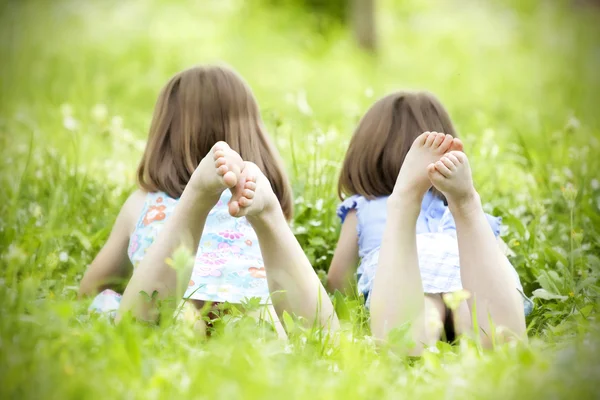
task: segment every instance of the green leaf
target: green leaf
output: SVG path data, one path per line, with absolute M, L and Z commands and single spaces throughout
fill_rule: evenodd
M 568 299 L 568 296 L 559 295 L 559 294 L 552 293 L 544 289 L 536 289 L 533 293 L 533 297 L 535 298 L 539 298 L 545 300 L 557 300 L 564 301 Z
M 285 327 L 288 332 L 293 332 L 295 329 L 295 323 L 293 319 L 290 314 L 286 311 L 284 311 L 283 314 L 283 322 Z

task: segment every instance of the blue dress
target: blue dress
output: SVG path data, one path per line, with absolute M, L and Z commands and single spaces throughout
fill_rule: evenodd
M 418 257 L 424 293 L 448 293 L 457 291 L 462 289 L 455 220 L 444 202 L 430 191 L 425 195 L 421 205 L 421 210 L 416 224 Z M 370 295 L 378 263 L 379 251 L 387 217 L 387 202 L 388 196 L 381 197 L 371 200 L 359 195 L 354 195 L 344 200 L 338 208 L 337 214 L 343 223 L 350 210 L 355 210 L 358 222 L 357 228 L 360 263 L 357 271 L 358 289 L 367 298 L 367 306 L 370 306 Z M 490 227 L 496 236 L 500 235 L 501 218 L 486 214 Z M 517 271 L 512 269 L 515 282 L 515 288 L 523 295 L 522 288 Z M 525 314 L 531 313 L 532 305 L 531 300 L 524 296 Z

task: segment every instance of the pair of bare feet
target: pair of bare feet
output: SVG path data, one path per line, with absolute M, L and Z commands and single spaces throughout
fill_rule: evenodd
M 469 210 L 479 202 L 477 193 L 474 188 L 469 163 L 466 155 L 462 152 L 463 148 L 462 142 L 457 138 L 437 132 L 425 132 L 418 137 L 407 154 L 396 182 L 391 198 L 392 202 L 404 206 L 411 204 L 419 209 L 423 196 L 432 185 L 445 195 L 452 213 L 456 216 Z M 216 203 L 222 192 L 227 189 L 231 189 L 232 197 L 228 206 L 230 215 L 237 217 L 258 215 L 277 204 L 277 199 L 268 180 L 255 164 L 244 160 L 224 142 L 218 142 L 201 162 L 190 180 L 190 185 L 210 201 Z
M 238 153 L 231 149 L 226 142 L 217 142 L 207 156 L 202 160 L 190 179 L 189 184 L 211 207 L 216 204 L 223 191 L 229 189 L 232 193 L 232 197 L 228 205 L 230 215 L 234 217 L 250 216 L 256 216 L 269 209 L 278 202 L 269 182 L 257 165 L 251 162 L 244 161 Z
M 432 185 L 445 195 L 452 213 L 456 216 L 470 211 L 479 202 L 478 195 L 473 186 L 471 171 L 467 157 L 462 151 L 463 147 L 462 142 L 457 138 L 439 132 L 424 132 L 414 142 L 406 156 L 391 196 L 392 203 L 402 207 L 413 206 L 418 214 L 423 197 Z

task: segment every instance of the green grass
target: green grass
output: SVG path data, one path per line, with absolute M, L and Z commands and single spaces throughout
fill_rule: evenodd
M 595 397 L 594 380 L 600 373 L 598 338 L 600 187 L 598 180 L 600 142 L 598 10 L 573 7 L 573 2 L 443 0 L 380 1 L 379 21 L 381 48 L 376 58 L 356 50 L 349 32 L 337 24 L 316 34 L 312 17 L 291 6 L 266 7 L 273 2 L 207 1 L 183 3 L 154 0 L 124 2 L 0 1 L 0 144 L 1 152 L 0 231 L 0 398 L 9 398 L 263 398 L 544 398 Z M 529 296 L 535 294 L 535 310 L 528 319 L 530 344 L 505 345 L 484 353 L 467 339 L 454 347 L 442 344 L 416 361 L 374 346 L 361 307 L 352 298 L 336 301 L 344 327 L 335 345 L 310 330 L 294 329 L 288 343 L 275 340 L 272 333 L 248 317 L 236 315 L 220 320 L 210 341 L 198 337 L 187 320 L 154 328 L 128 323 L 115 326 L 87 314 L 85 303 L 75 302 L 78 281 L 106 238 L 122 202 L 134 187 L 134 174 L 158 91 L 172 74 L 193 64 L 221 60 L 231 64 L 249 81 L 259 101 L 267 125 L 287 163 L 297 199 L 294 230 L 321 277 L 328 268 L 340 223 L 335 218 L 337 172 L 352 130 L 360 116 L 375 99 L 397 88 L 426 88 L 438 94 L 451 112 L 472 161 L 476 183 L 489 211 L 502 216 L 507 227 L 504 237 L 514 252 L 513 260 Z

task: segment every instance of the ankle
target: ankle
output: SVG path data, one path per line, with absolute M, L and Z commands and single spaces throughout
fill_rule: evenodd
M 467 193 L 462 196 L 455 198 L 448 199 L 448 207 L 453 216 L 468 216 L 475 212 L 477 212 L 482 209 L 481 199 L 477 191 L 474 188 L 471 192 Z
M 389 212 L 399 211 L 408 212 L 420 212 L 421 207 L 424 195 L 420 195 L 413 190 L 404 190 L 395 188 L 393 192 L 389 197 L 387 201 L 387 207 Z
M 222 193 L 209 193 L 188 185 L 184 190 L 180 198 L 180 203 L 186 203 L 191 205 L 195 209 L 199 211 L 207 210 L 210 211 L 218 202 L 220 198 Z
M 255 231 L 271 230 L 276 226 L 282 223 L 287 225 L 287 220 L 286 220 L 282 210 L 278 207 L 270 207 L 266 208 L 259 213 L 254 215 L 247 215 L 246 218 Z

